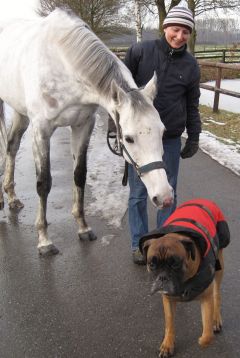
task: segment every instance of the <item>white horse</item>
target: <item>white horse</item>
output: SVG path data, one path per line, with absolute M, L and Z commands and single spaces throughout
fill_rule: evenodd
M 171 204 L 173 196 L 172 189 L 168 182 L 165 170 L 162 166 L 162 138 L 164 127 L 152 103 L 156 90 L 156 81 L 155 77 L 142 89 L 138 89 L 128 69 L 96 36 L 79 17 L 68 11 L 56 9 L 48 17 L 31 20 L 13 20 L 0 28 L 0 123 L 3 123 L 2 105 L 4 101 L 14 109 L 12 126 L 8 134 L 5 171 L 3 183 L 4 190 L 7 194 L 9 207 L 14 210 L 23 207 L 14 190 L 14 176 L 15 158 L 20 145 L 21 137 L 31 122 L 33 137 L 32 144 L 37 176 L 37 192 L 39 196 L 38 211 L 35 224 L 38 232 L 38 247 L 40 255 L 57 254 L 58 250 L 47 235 L 47 221 L 46 217 L 47 199 L 52 183 L 50 168 L 50 138 L 57 127 L 70 126 L 74 176 L 73 199 L 73 207 L 72 212 L 78 223 L 80 239 L 94 240 L 96 236 L 86 222 L 84 215 L 84 189 L 86 178 L 86 154 L 95 119 L 94 113 L 99 105 L 105 108 L 117 124 L 119 131 L 119 140 L 124 149 L 124 156 L 127 161 L 133 161 L 137 168 L 143 169 L 140 174 L 154 205 L 160 208 Z M 0 208 L 3 208 L 3 195 L 0 191 Z

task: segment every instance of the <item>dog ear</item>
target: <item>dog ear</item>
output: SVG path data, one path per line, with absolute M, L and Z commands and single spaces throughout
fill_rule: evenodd
M 141 244 L 141 249 L 143 256 L 146 262 L 147 260 L 147 252 L 152 240 L 150 239 L 145 241 L 144 241 L 142 245 Z
M 182 243 L 190 257 L 191 257 L 192 260 L 195 260 L 195 247 L 193 242 L 189 240 L 181 240 L 180 242 Z

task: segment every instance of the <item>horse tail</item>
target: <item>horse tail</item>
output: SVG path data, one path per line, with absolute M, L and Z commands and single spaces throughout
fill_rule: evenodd
M 0 176 L 2 175 L 4 171 L 6 155 L 7 141 L 7 133 L 5 121 L 4 108 L 4 104 L 1 98 L 0 100 Z

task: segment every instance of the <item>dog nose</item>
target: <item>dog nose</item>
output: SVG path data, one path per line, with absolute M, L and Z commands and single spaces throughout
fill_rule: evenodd
M 154 282 L 151 289 L 151 294 L 152 296 L 155 292 L 162 291 L 163 291 L 167 284 L 167 280 L 168 281 L 166 273 L 161 273 L 161 274 L 157 276 L 157 278 Z
M 159 275 L 158 278 L 159 282 L 163 283 L 167 281 L 167 277 L 165 273 L 163 273 Z

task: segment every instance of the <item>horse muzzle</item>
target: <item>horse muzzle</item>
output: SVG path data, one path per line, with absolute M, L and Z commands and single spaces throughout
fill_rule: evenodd
M 163 200 L 160 198 L 157 197 L 159 196 L 154 196 L 152 199 L 152 201 L 154 205 L 155 206 L 160 209 L 170 207 L 174 202 L 173 197 L 173 193 L 172 196 L 168 197 L 167 198 Z
M 159 179 L 157 178 L 153 178 L 153 179 L 155 183 L 158 179 L 159 186 L 155 187 L 153 192 L 151 191 L 151 187 L 148 187 L 148 183 L 144 183 L 149 190 L 148 191 L 149 197 L 153 204 L 157 209 L 161 209 L 169 207 L 173 205 L 174 201 L 174 191 L 172 187 L 169 184 L 166 177 L 165 179 L 163 175 L 163 177 Z

